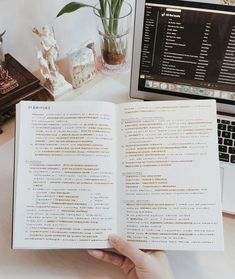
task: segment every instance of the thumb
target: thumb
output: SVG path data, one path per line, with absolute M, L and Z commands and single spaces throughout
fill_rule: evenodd
M 119 235 L 111 234 L 108 238 L 109 242 L 113 245 L 114 248 L 123 255 L 127 257 L 137 266 L 141 266 L 141 265 L 143 262 L 143 258 L 145 255 L 146 254 L 132 245 L 132 244 L 118 236 Z

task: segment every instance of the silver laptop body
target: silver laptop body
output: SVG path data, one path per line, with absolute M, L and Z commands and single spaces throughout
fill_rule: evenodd
M 186 98 L 212 98 L 217 100 L 218 122 L 218 127 L 229 131 L 221 130 L 219 137 L 228 136 L 222 139 L 224 147 L 219 145 L 220 150 L 221 181 L 223 212 L 235 214 L 235 152 L 235 113 L 235 27 L 232 26 L 235 21 L 235 7 L 204 3 L 184 1 L 152 0 L 137 0 L 136 5 L 133 51 L 130 97 L 145 100 L 170 100 Z M 227 151 L 232 152 L 228 158 L 224 151 L 227 146 Z M 222 140 L 218 138 L 219 143 Z

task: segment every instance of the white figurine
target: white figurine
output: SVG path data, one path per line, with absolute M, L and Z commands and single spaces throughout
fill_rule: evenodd
M 49 67 L 48 62 L 43 56 L 43 54 L 41 50 L 37 50 L 37 58 L 39 62 L 40 66 L 40 71 L 42 75 L 45 79 L 50 79 L 50 75 L 51 76 Z
M 52 33 L 49 28 L 46 24 L 42 29 L 42 33 L 36 28 L 31 29 L 40 39 L 41 48 L 37 52 L 37 58 L 39 62 L 40 66 L 40 70 L 42 75 L 46 80 L 45 85 L 54 95 L 59 95 L 64 92 L 72 89 L 72 86 L 65 80 L 63 76 L 59 73 L 58 68 L 55 62 L 58 56 L 59 47 L 54 37 L 53 31 Z

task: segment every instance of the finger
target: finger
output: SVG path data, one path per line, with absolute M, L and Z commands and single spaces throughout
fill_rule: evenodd
M 143 252 L 150 255 L 155 254 L 164 253 L 164 251 L 162 250 L 148 250 L 150 249 L 146 250 L 145 249 L 141 251 L 143 251 Z
M 142 263 L 145 253 L 133 246 L 132 244 L 118 236 L 114 234 L 111 234 L 108 239 L 115 249 L 122 254 L 127 257 L 137 265 L 140 266 Z
M 104 250 L 87 250 L 88 254 L 89 254 L 97 259 L 101 260 L 108 263 L 113 263 L 111 264 L 115 265 L 119 267 L 122 267 L 123 264 L 125 259 L 124 258 L 123 256 L 115 254 L 115 253 L 103 251 Z

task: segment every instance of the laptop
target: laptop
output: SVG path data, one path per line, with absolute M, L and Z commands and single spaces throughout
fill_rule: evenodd
M 218 138 L 222 193 L 222 200 L 223 212 L 235 214 L 235 7 L 222 5 L 197 2 L 169 0 L 142 0 L 136 2 L 135 24 L 134 31 L 133 52 L 130 97 L 145 100 L 170 100 L 187 98 L 202 99 L 216 99 L 218 115 Z

